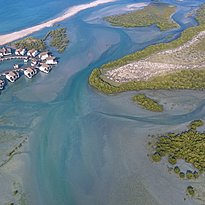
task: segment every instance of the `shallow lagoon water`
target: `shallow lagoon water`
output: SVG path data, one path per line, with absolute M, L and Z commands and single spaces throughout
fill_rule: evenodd
M 1 114 L 12 120 L 14 124 L 11 129 L 17 132 L 22 132 L 30 136 L 28 157 L 29 161 L 25 166 L 27 173 L 24 179 L 24 188 L 29 198 L 29 205 L 54 205 L 59 204 L 64 205 L 84 205 L 89 204 L 106 205 L 139 205 L 174 205 L 179 204 L 194 205 L 199 203 L 190 199 L 184 200 L 187 182 L 182 182 L 173 175 L 168 174 L 166 165 L 153 165 L 147 156 L 147 149 L 148 135 L 154 133 L 163 133 L 170 130 L 181 130 L 189 121 L 200 118 L 204 119 L 204 92 L 178 91 L 167 92 L 163 91 L 145 91 L 168 104 L 164 113 L 158 114 L 143 110 L 131 102 L 130 97 L 134 92 L 124 93 L 113 96 L 106 96 L 95 91 L 87 85 L 88 77 L 92 69 L 105 63 L 142 48 L 155 42 L 167 41 L 166 36 L 170 36 L 169 32 L 160 33 L 154 25 L 148 28 L 126 29 L 114 28 L 101 21 L 93 22 L 86 21 L 90 14 L 107 7 L 103 5 L 80 13 L 71 19 L 61 23 L 68 28 L 71 42 L 65 53 L 60 56 L 60 63 L 49 75 L 39 74 L 31 80 L 22 77 L 14 84 L 9 84 L 1 94 L 0 103 Z M 187 28 L 183 19 L 179 22 L 183 28 L 170 31 L 176 39 L 179 35 L 182 29 Z M 190 9 L 179 9 L 178 15 L 182 16 Z M 197 23 L 189 18 L 190 25 Z M 44 30 L 34 35 L 44 35 Z M 195 1 L 194 7 L 198 5 L 201 1 Z M 186 6 L 190 6 L 190 2 L 185 2 Z M 150 35 L 146 39 L 143 34 Z M 7 124 L 1 127 L 8 128 Z M 173 104 L 173 109 L 168 105 Z M 183 1 L 178 4 L 183 5 Z M 44 19 L 53 17 L 49 16 Z

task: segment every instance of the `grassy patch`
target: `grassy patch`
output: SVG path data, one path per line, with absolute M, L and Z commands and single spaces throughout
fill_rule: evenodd
M 168 162 L 172 165 L 176 164 L 178 159 L 182 159 L 186 162 L 191 164 L 197 169 L 201 172 L 205 170 L 205 132 L 200 132 L 196 130 L 197 127 L 202 125 L 202 120 L 197 120 L 198 124 L 195 124 L 196 121 L 194 121 L 195 126 L 193 128 L 193 122 L 189 124 L 189 129 L 180 133 L 169 133 L 158 137 L 158 139 L 154 145 L 154 152 L 153 156 L 159 155 L 158 156 L 158 158 L 168 157 Z M 186 174 L 186 178 L 189 179 L 197 178 L 199 174 L 197 171 L 193 172 L 189 170 L 187 170 Z M 174 168 L 178 170 L 173 170 L 180 175 L 180 169 Z
M 162 112 L 163 110 L 163 106 L 159 104 L 159 103 L 143 94 L 139 94 L 134 96 L 133 95 L 132 100 L 138 104 L 143 108 L 154 112 Z
M 42 39 L 38 39 L 33 37 L 29 37 L 25 38 L 19 41 L 15 42 L 14 43 L 15 47 L 18 48 L 27 48 L 28 50 L 33 49 L 35 49 L 41 51 L 45 50 L 46 46 L 43 40 Z
M 147 6 L 146 5 L 143 9 L 132 12 L 125 14 L 118 15 L 106 17 L 105 20 L 106 20 L 114 26 L 131 27 L 148 26 L 154 24 L 156 24 L 160 29 L 161 30 L 166 30 L 178 27 L 178 24 L 171 20 L 170 16 L 176 11 L 176 7 L 175 6 L 171 6 L 167 4 L 161 3 L 152 3 Z
M 58 52 L 63 53 L 66 48 L 69 42 L 68 36 L 67 35 L 66 28 L 60 28 L 49 32 L 48 33 L 45 37 L 44 40 L 47 40 L 45 39 L 50 38 L 50 44 L 51 46 L 56 48 Z

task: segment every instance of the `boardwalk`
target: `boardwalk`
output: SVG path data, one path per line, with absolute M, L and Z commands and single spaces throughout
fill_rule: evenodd
M 25 56 L 10 56 L 8 57 L 4 57 L 0 58 L 0 62 L 7 61 L 7 60 L 20 59 L 26 59 L 29 57 Z

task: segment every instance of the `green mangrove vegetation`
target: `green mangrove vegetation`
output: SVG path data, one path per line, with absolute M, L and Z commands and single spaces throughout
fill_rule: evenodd
M 199 120 L 195 120 L 189 124 L 187 130 L 180 133 L 169 133 L 157 137 L 157 141 L 152 145 L 153 149 L 153 153 L 151 157 L 154 162 L 159 162 L 162 158 L 166 157 L 170 165 L 174 165 L 173 171 L 181 178 L 191 179 L 195 179 L 199 177 L 199 174 L 205 171 L 205 132 L 201 132 L 197 130 L 198 127 L 203 125 L 203 121 Z M 193 170 L 187 170 L 186 173 L 182 172 L 180 166 L 176 166 L 178 159 L 183 160 L 187 163 L 192 164 L 196 170 L 192 171 Z
M 12 46 L 14 46 L 17 48 L 27 48 L 28 50 L 33 49 L 35 49 L 41 51 L 46 51 L 44 50 L 48 49 L 48 45 L 46 41 L 48 38 L 49 45 L 56 48 L 58 52 L 63 53 L 66 48 L 69 42 L 67 34 L 66 28 L 59 28 L 48 32 L 43 39 L 36 38 L 32 37 L 28 37 L 21 40 L 17 41 L 12 44 Z
M 96 89 L 101 92 L 108 94 L 112 94 L 121 92 L 134 90 L 155 89 L 205 89 L 205 69 L 203 68 L 192 70 L 179 70 L 173 73 L 169 73 L 153 77 L 145 81 L 133 81 L 122 83 L 117 83 L 108 79 L 104 74 L 107 70 L 111 70 L 130 63 L 143 59 L 147 57 L 165 50 L 178 48 L 180 46 L 189 41 L 200 32 L 205 30 L 205 23 L 203 20 L 203 15 L 205 15 L 205 6 L 203 5 L 196 13 L 196 18 L 199 23 L 199 26 L 189 28 L 182 32 L 181 36 L 177 39 L 171 42 L 167 43 L 161 43 L 156 45 L 152 45 L 140 51 L 127 55 L 122 58 L 112 62 L 103 65 L 99 68 L 94 69 L 89 77 L 89 84 Z
M 135 102 L 141 106 L 141 107 L 150 111 L 157 112 L 162 112 L 163 110 L 163 106 L 159 104 L 159 103 L 143 94 L 139 94 L 134 96 L 133 95 L 132 100 Z
M 46 46 L 45 42 L 41 39 L 36 38 L 32 37 L 29 37 L 25 38 L 19 41 L 15 42 L 14 41 L 14 46 L 17 48 L 27 48 L 28 50 L 33 49 L 35 49 L 41 51 L 45 50 Z
M 188 192 L 186 193 L 192 197 L 195 195 L 195 191 L 193 187 L 192 186 L 188 186 L 186 191 Z
M 142 9 L 124 14 L 111 16 L 105 18 L 105 20 L 109 22 L 110 24 L 114 26 L 131 27 L 149 26 L 155 24 L 159 27 L 162 31 L 178 27 L 178 24 L 171 20 L 171 15 L 173 15 L 176 11 L 176 7 L 168 4 L 162 3 L 151 3 L 147 6 L 146 6 Z
M 196 15 L 196 19 L 200 25 L 204 24 L 203 25 L 205 24 L 205 4 L 202 4 L 200 8 L 197 10 Z
M 58 29 L 51 31 L 50 30 L 44 38 L 45 41 L 48 37 L 49 38 L 50 46 L 54 47 L 56 48 L 58 52 L 63 53 L 66 48 L 69 42 L 69 40 L 67 34 L 66 28 L 58 28 Z

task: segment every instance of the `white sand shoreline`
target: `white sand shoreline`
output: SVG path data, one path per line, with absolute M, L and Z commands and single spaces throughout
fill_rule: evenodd
M 54 24 L 62 21 L 73 16 L 81 11 L 85 10 L 89 8 L 95 7 L 99 5 L 116 1 L 117 0 L 97 0 L 90 3 L 74 6 L 70 8 L 62 15 L 58 17 L 48 21 L 35 26 L 18 31 L 8 34 L 0 35 L 0 45 L 3 45 L 19 39 L 27 36 L 44 28 L 53 26 Z

